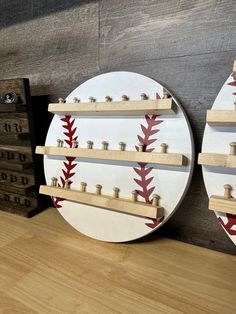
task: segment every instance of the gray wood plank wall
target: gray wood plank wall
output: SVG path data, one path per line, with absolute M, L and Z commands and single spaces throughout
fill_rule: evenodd
M 231 71 L 233 61 L 236 57 L 236 4 L 234 0 L 134 0 L 54 1 L 29 1 L 5 0 L 0 2 L 0 78 L 29 77 L 33 95 L 49 95 L 50 101 L 54 101 L 59 97 L 64 97 L 82 82 L 100 73 L 117 70 L 133 71 L 146 75 L 158 81 L 170 89 L 183 105 L 191 123 L 196 145 L 196 153 L 200 151 L 205 122 L 206 109 L 210 108 L 221 87 Z M 214 214 L 207 210 L 207 197 L 202 178 L 200 166 L 196 166 L 194 176 L 188 194 L 177 212 L 166 225 L 146 240 L 150 240 L 161 234 L 186 242 L 230 253 L 236 254 L 236 249 L 218 223 Z

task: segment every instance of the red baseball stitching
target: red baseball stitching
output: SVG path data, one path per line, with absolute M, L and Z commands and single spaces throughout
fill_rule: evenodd
M 232 229 L 232 227 L 236 226 L 236 215 L 228 214 L 227 212 L 226 216 L 228 220 L 225 224 L 221 217 L 218 217 L 218 220 L 224 228 L 228 233 L 230 235 L 236 235 L 236 230 Z M 236 81 L 233 80 L 233 81 L 227 84 L 228 85 L 235 87 L 236 87 Z M 236 95 L 236 92 L 234 92 L 233 95 Z
M 66 131 L 62 133 L 65 135 L 66 139 L 63 140 L 70 146 L 68 147 L 72 147 L 72 141 L 73 141 L 77 140 L 78 136 L 74 136 L 77 129 L 77 127 L 73 127 L 75 120 L 76 119 L 71 119 L 71 116 L 66 116 L 60 119 L 61 121 L 66 123 L 62 126 Z M 65 180 L 70 179 L 75 175 L 75 174 L 76 173 L 71 171 L 76 167 L 77 164 L 73 161 L 77 158 L 75 157 L 65 157 L 67 161 L 63 162 L 66 169 L 62 169 L 63 176 L 62 174 L 60 177 L 60 183 L 58 183 L 58 187 L 64 187 L 65 183 Z M 61 208 L 60 202 L 64 200 L 63 198 L 55 197 L 57 198 L 53 198 L 54 203 L 56 207 L 57 208 Z
M 139 185 L 141 189 L 136 189 L 137 193 L 144 199 L 146 203 L 151 204 L 152 202 L 151 195 L 155 188 L 155 186 L 149 187 L 154 177 L 147 177 L 150 173 L 154 167 L 149 167 L 147 163 L 138 163 L 139 167 L 133 168 L 136 173 L 139 177 L 139 179 L 134 178 L 134 181 Z M 152 129 L 156 126 L 163 122 L 163 120 L 155 120 L 159 115 L 154 115 L 150 116 L 145 114 L 146 125 L 141 124 L 141 129 L 144 135 L 137 135 L 140 144 L 144 144 L 143 151 L 148 152 L 152 152 L 155 148 L 149 146 L 154 143 L 158 139 L 151 139 L 150 137 L 155 134 L 159 132 L 159 129 Z M 156 227 L 164 218 L 164 216 L 159 219 L 152 219 L 152 223 L 146 223 L 146 225 L 152 229 Z M 161 99 L 157 92 L 156 99 Z M 138 146 L 135 146 L 135 147 L 138 152 Z

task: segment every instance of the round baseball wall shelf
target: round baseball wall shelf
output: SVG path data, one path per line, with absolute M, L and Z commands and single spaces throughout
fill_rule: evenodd
M 48 131 L 45 146 L 36 148 L 36 152 L 44 155 L 44 167 L 47 186 L 40 186 L 40 193 L 52 196 L 56 207 L 68 223 L 87 236 L 100 240 L 114 242 L 121 242 L 133 240 L 145 236 L 163 225 L 177 209 L 186 193 L 191 179 L 193 168 L 193 142 L 192 135 L 188 121 L 181 107 L 172 95 L 158 83 L 151 79 L 139 74 L 128 72 L 112 72 L 97 76 L 87 81 L 78 87 L 66 98 L 66 102 L 61 98 L 57 104 L 49 104 L 49 111 L 55 114 Z
M 235 108 L 236 104 L 235 100 L 236 90 L 236 73 L 233 73 L 224 84 L 215 100 L 215 101 L 211 109 L 207 111 L 206 125 L 203 138 L 202 151 L 198 158 L 198 163 L 202 165 L 203 174 L 205 185 L 209 199 L 209 209 L 214 211 L 221 225 L 232 241 L 236 244 L 236 192 L 235 188 L 236 162 L 236 112 Z M 236 72 L 236 62 L 234 67 Z

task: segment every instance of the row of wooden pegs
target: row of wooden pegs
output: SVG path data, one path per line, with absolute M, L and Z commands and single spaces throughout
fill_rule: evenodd
M 160 197 L 156 194 L 153 194 L 152 197 L 152 205 L 154 206 L 158 206 L 159 201 Z M 102 195 L 102 185 L 98 184 L 96 184 L 95 189 L 96 187 L 95 194 L 98 195 Z M 114 187 L 112 197 L 115 198 L 119 198 L 119 194 L 120 190 L 118 187 Z M 135 190 L 133 191 L 132 192 L 132 201 L 134 202 L 138 202 L 138 194 L 136 190 Z M 87 184 L 86 182 L 81 182 L 80 185 L 80 192 L 86 192 Z M 51 186 L 56 187 L 57 187 L 57 184 L 58 180 L 56 177 L 52 177 L 51 180 Z M 70 189 L 71 181 L 68 179 L 65 180 L 64 189 Z
M 165 143 L 161 143 L 160 146 L 160 152 L 163 153 L 167 153 L 167 151 L 168 145 Z M 108 150 L 109 142 L 105 141 L 103 141 L 101 142 L 102 146 L 102 150 Z M 126 143 L 124 142 L 119 142 L 119 150 L 121 151 L 125 151 L 126 147 Z M 89 140 L 87 142 L 87 149 L 93 149 L 93 141 Z M 139 148 L 138 152 L 143 152 L 144 150 L 145 144 L 141 143 L 138 144 Z M 57 147 L 63 147 L 64 143 L 64 141 L 60 139 L 58 139 L 57 142 Z M 72 140 L 72 148 L 78 148 L 78 141 L 74 140 Z
M 169 93 L 164 88 L 163 93 L 163 99 L 169 98 L 171 97 Z M 149 96 L 145 93 L 141 93 L 140 96 L 141 100 L 148 100 L 149 98 Z M 128 101 L 131 99 L 126 95 L 122 95 L 121 97 L 122 101 Z M 105 101 L 108 102 L 112 102 L 113 100 L 114 99 L 110 96 L 105 96 Z M 74 97 L 73 99 L 73 103 L 79 103 L 80 101 L 81 100 L 77 97 Z M 96 98 L 95 98 L 91 96 L 89 98 L 89 102 L 94 103 L 92 102 L 96 102 Z M 60 103 L 65 103 L 65 100 L 63 98 L 59 98 L 58 101 Z

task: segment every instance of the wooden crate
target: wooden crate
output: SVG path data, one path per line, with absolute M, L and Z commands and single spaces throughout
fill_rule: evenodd
M 41 119 L 46 112 L 37 110 L 36 116 L 32 107 L 30 92 L 29 80 L 24 78 L 15 79 L 0 80 L 0 196 L 1 204 L 0 209 L 6 211 L 27 217 L 31 217 L 42 210 L 49 205 L 45 198 L 38 194 L 39 185 L 43 183 L 42 176 L 38 175 L 43 172 L 42 165 L 37 159 L 34 153 L 35 147 L 37 143 L 34 118 Z

